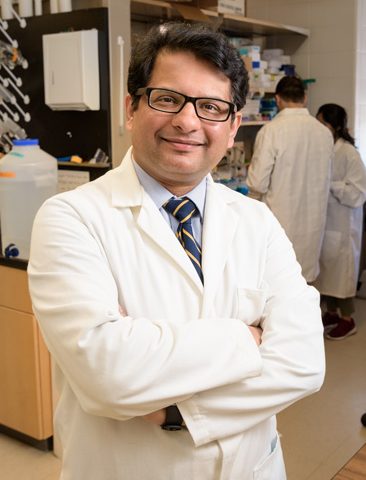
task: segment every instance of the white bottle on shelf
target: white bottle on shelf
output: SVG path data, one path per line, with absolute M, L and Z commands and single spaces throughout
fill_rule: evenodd
M 12 19 L 13 17 L 12 4 L 12 0 L 1 0 L 1 13 L 0 17 L 4 20 Z
M 37 211 L 45 200 L 57 193 L 57 160 L 39 147 L 38 139 L 25 139 L 23 140 L 15 140 L 13 148 L 10 152 L 0 159 L 0 218 L 2 253 L 7 257 L 18 257 L 22 259 L 29 259 L 31 233 L 33 222 Z
M 29 17 L 33 16 L 33 4 L 32 0 L 18 0 L 19 12 L 20 17 Z
M 59 0 L 58 4 L 59 6 L 59 12 L 70 12 L 72 9 L 72 1 L 70 0 Z

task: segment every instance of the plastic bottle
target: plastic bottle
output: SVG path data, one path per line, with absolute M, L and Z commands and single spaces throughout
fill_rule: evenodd
M 33 4 L 32 0 L 18 0 L 18 4 L 19 14 L 20 17 L 31 17 L 33 14 Z
M 12 19 L 13 17 L 12 4 L 12 0 L 1 0 L 1 19 L 4 20 Z
M 12 150 L 0 159 L 0 219 L 2 254 L 9 257 L 18 257 L 27 260 L 29 256 L 31 232 L 35 215 L 39 208 L 46 199 L 57 193 L 57 159 L 40 149 L 38 139 L 27 139 L 23 140 L 15 140 Z

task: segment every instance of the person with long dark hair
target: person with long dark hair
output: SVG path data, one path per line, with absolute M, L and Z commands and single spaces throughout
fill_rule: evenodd
M 335 153 L 327 215 L 327 222 L 320 260 L 320 274 L 316 281 L 315 285 L 323 296 L 326 304 L 326 311 L 323 317 L 326 338 L 333 340 L 340 340 L 353 334 L 358 330 L 352 316 L 355 310 L 353 299 L 356 293 L 358 277 L 362 235 L 363 213 L 363 205 L 366 199 L 366 169 L 358 151 L 355 147 L 355 141 L 349 132 L 347 124 L 347 112 L 343 107 L 332 103 L 321 105 L 317 113 L 317 119 L 330 129 L 333 135 L 335 144 L 334 149 Z

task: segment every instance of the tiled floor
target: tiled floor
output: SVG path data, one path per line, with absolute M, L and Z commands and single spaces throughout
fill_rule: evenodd
M 44 452 L 1 434 L 0 435 L 0 480 L 58 480 L 60 469 L 60 461 L 54 456 L 52 452 Z
M 327 372 L 325 382 L 321 391 L 293 405 L 278 416 L 278 428 L 282 436 L 282 443 L 284 451 L 288 480 L 330 480 L 339 470 L 366 442 L 366 428 L 361 425 L 360 418 L 366 410 L 366 299 L 356 299 L 356 312 L 354 316 L 358 329 L 358 333 L 341 341 L 326 341 Z
M 292 406 L 278 416 L 279 430 L 282 436 L 282 441 L 289 480 L 330 480 L 366 441 L 366 428 L 361 426 L 360 417 L 366 410 L 366 299 L 356 299 L 356 318 L 359 333 L 342 341 L 326 341 L 327 369 L 326 381 L 320 392 Z M 58 480 L 59 462 L 52 453 L 43 452 L 0 434 L 0 480 Z

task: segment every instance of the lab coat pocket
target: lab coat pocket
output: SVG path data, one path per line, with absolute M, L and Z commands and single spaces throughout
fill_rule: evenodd
M 266 294 L 264 290 L 260 289 L 238 288 L 237 291 L 237 309 L 236 318 L 240 319 L 249 325 L 258 325 L 263 313 L 266 300 Z
M 338 259 L 339 257 L 342 245 L 342 233 L 338 231 L 326 231 L 324 236 L 321 253 L 321 260 L 325 262 L 333 261 Z
M 254 469 L 253 474 L 253 480 L 286 480 L 286 474 L 284 464 L 283 456 L 280 441 L 278 434 L 274 438 L 271 443 L 271 450 L 270 454 L 263 459 Z

